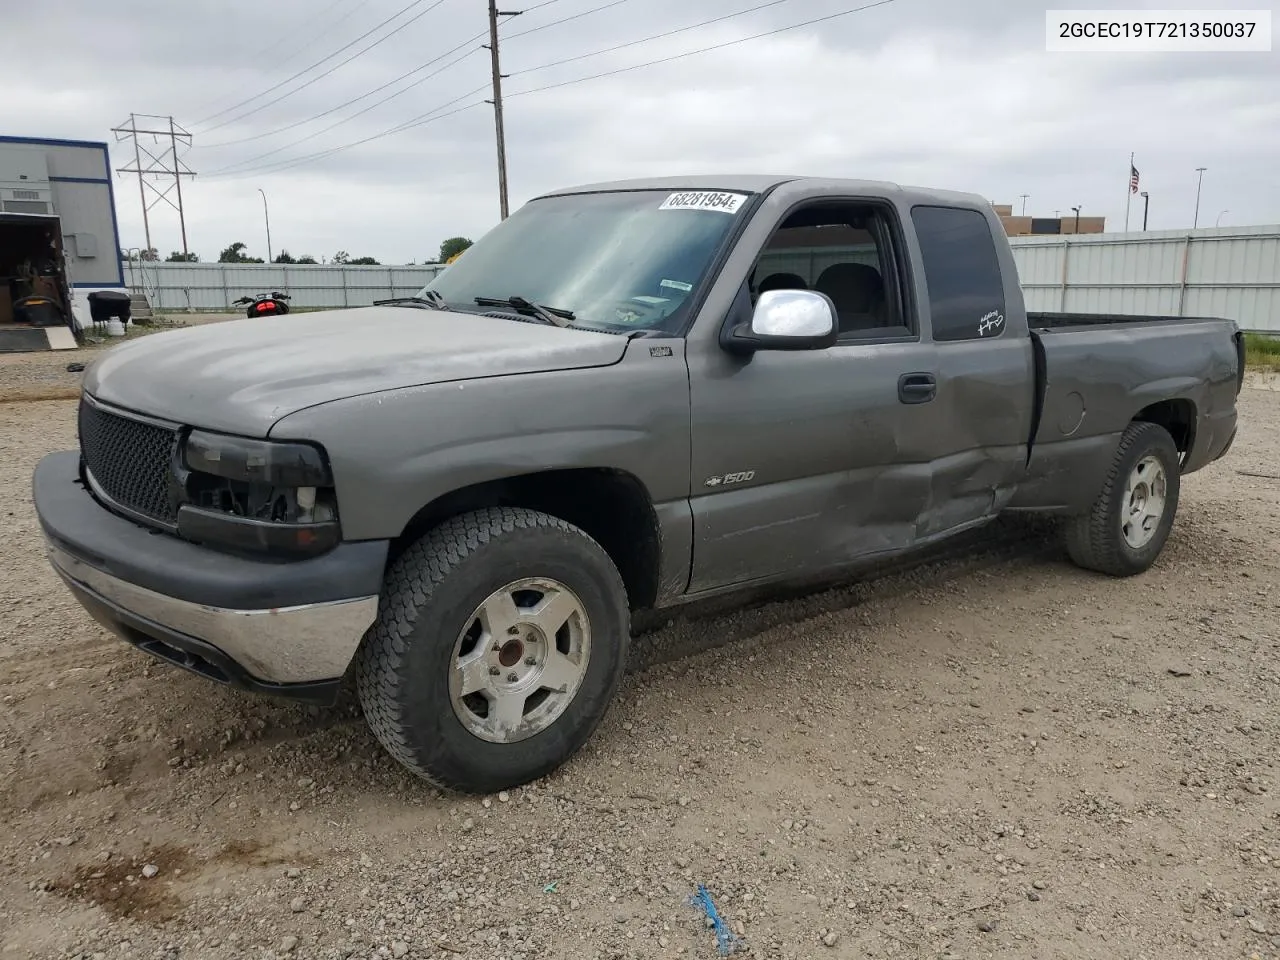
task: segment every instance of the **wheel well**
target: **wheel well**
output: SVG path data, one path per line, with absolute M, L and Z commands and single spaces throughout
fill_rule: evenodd
M 1137 421 L 1149 422 L 1163 427 L 1170 433 L 1179 452 L 1185 458 L 1192 448 L 1196 421 L 1196 408 L 1192 401 L 1184 399 L 1176 399 L 1158 402 L 1141 410 L 1133 419 Z
M 420 509 L 390 546 L 388 565 L 425 533 L 448 518 L 486 507 L 505 506 L 538 510 L 574 524 L 598 542 L 614 562 L 625 585 L 633 611 L 651 607 L 656 600 L 660 558 L 660 533 L 650 499 L 644 485 L 630 473 L 610 469 L 585 468 L 541 472 L 482 483 L 443 495 Z

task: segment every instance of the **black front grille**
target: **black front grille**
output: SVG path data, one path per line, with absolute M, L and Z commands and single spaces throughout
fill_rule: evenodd
M 79 412 L 79 432 L 81 451 L 86 466 L 93 479 L 105 494 L 120 505 L 143 515 L 165 523 L 176 523 L 176 511 L 169 497 L 172 458 L 178 434 L 172 429 L 108 412 L 82 399 Z

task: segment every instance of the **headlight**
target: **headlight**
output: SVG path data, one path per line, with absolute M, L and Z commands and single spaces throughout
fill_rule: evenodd
M 301 443 L 280 443 L 219 435 L 201 431 L 192 431 L 185 442 L 184 457 L 186 465 L 191 470 L 232 480 L 265 483 L 281 487 L 332 487 L 330 471 L 323 455 L 318 447 Z
M 182 451 L 184 503 L 178 510 L 178 534 L 186 539 L 251 553 L 296 557 L 314 556 L 336 546 L 341 537 L 331 471 L 323 450 L 311 444 L 254 440 L 195 430 L 187 435 Z

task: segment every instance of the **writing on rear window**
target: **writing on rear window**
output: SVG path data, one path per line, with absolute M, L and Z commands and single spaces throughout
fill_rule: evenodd
M 747 198 L 745 194 L 709 191 L 676 192 L 669 195 L 660 206 L 660 210 L 708 210 L 732 214 L 736 214 Z

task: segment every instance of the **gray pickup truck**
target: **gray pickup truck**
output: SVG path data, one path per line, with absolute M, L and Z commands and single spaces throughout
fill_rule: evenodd
M 770 583 L 817 578 L 903 554 L 1016 510 L 1061 514 L 1070 558 L 1109 576 L 1141 574 L 1157 559 L 1174 520 L 1181 477 L 1222 456 L 1234 440 L 1243 344 L 1231 320 L 1028 314 L 1000 221 L 981 197 L 860 181 L 731 176 L 619 182 L 558 191 L 527 203 L 414 296 L 361 309 L 233 322 L 160 334 L 113 348 L 85 372 L 77 451 L 47 456 L 34 473 L 34 496 L 53 566 L 96 619 L 142 650 L 211 679 L 248 690 L 327 702 L 351 676 L 371 727 L 388 752 L 420 777 L 462 791 L 492 791 L 546 775 L 578 750 L 600 722 L 623 673 L 634 613 Z

